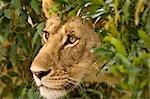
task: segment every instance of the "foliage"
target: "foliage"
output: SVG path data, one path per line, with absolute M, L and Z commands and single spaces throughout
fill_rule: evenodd
M 42 25 L 43 20 L 40 9 L 41 9 L 40 2 L 37 0 L 6 0 L 4 1 L 0 1 L 0 7 L 1 5 L 0 14 L 0 87 L 0 97 L 11 98 L 28 98 L 33 99 L 34 97 L 38 97 L 37 92 L 36 92 L 32 90 L 37 90 L 33 87 L 32 80 L 32 76 L 30 72 L 29 68 L 34 57 L 38 51 L 41 46 L 41 31 L 43 27 L 43 23 Z
M 115 87 L 111 88 L 105 84 L 94 84 L 87 88 L 78 91 L 80 92 L 74 96 L 72 91 L 68 97 L 75 97 L 88 99 L 95 98 L 126 98 L 130 96 L 133 98 L 149 98 L 149 89 L 150 87 L 149 83 L 150 57 L 150 47 L 149 43 L 150 41 L 150 4 L 149 0 L 56 0 L 56 5 L 50 9 L 49 8 L 49 13 L 56 12 L 60 14 L 63 17 L 67 15 L 69 16 L 73 16 L 77 15 L 82 17 L 84 20 L 88 20 L 92 19 L 95 30 L 101 37 L 102 45 L 100 48 L 95 48 L 91 51 L 95 53 L 105 62 L 105 66 L 109 69 L 105 72 L 110 72 L 117 76 L 121 78 L 121 82 Z M 31 75 L 29 72 L 29 68 L 32 60 L 38 51 L 41 46 L 41 40 L 42 30 L 44 26 L 44 18 L 40 10 L 41 6 L 41 2 L 38 0 L 3 0 L 4 4 L 2 9 L 0 6 L 0 71 L 0 87 L 0 97 L 23 98 L 30 98 L 35 99 L 38 97 L 38 93 L 32 84 Z M 128 93 L 127 97 L 124 93 Z

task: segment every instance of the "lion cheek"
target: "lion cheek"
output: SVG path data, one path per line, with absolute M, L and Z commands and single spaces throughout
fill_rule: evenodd
M 74 78 L 74 80 L 75 78 L 77 82 L 81 82 L 82 78 L 84 78 L 84 75 L 88 72 L 88 68 L 87 70 L 88 66 L 89 68 L 88 63 L 84 62 L 80 63 L 79 63 L 75 65 L 71 68 L 71 72 L 70 77 Z

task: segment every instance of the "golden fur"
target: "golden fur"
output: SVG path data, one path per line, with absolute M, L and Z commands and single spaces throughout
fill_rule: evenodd
M 47 19 L 46 25 L 44 29 L 48 36 L 47 40 L 45 40 L 45 43 L 35 58 L 30 69 L 33 73 L 33 76 L 36 83 L 40 90 L 40 94 L 46 98 L 51 99 L 55 99 L 60 97 L 64 95 L 69 91 L 73 89 L 82 81 L 99 81 L 103 79 L 98 77 L 101 77 L 96 75 L 98 69 L 101 65 L 97 62 L 97 58 L 92 52 L 91 54 L 91 49 L 94 47 L 99 47 L 100 45 L 100 39 L 97 33 L 95 33 L 89 23 L 85 22 L 84 22 L 78 17 L 73 17 L 69 19 L 68 20 L 68 21 L 62 24 L 60 17 L 55 13 L 49 15 L 48 10 L 54 3 L 52 0 L 43 0 L 43 10 Z M 70 40 L 76 41 L 72 44 L 66 44 L 67 41 L 69 37 L 68 35 L 73 35 Z

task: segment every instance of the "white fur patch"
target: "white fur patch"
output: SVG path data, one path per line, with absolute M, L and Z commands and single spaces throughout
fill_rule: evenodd
M 47 99 L 57 99 L 65 95 L 66 93 L 66 91 L 64 90 L 52 90 L 42 86 L 41 88 L 40 86 L 40 92 L 41 96 L 45 97 Z

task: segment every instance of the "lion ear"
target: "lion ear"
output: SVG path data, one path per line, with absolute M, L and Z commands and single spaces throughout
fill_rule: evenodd
M 46 18 L 49 18 L 50 16 L 49 11 L 50 7 L 51 9 L 54 4 L 54 1 L 52 0 L 42 0 L 42 5 L 43 11 L 44 13 Z

